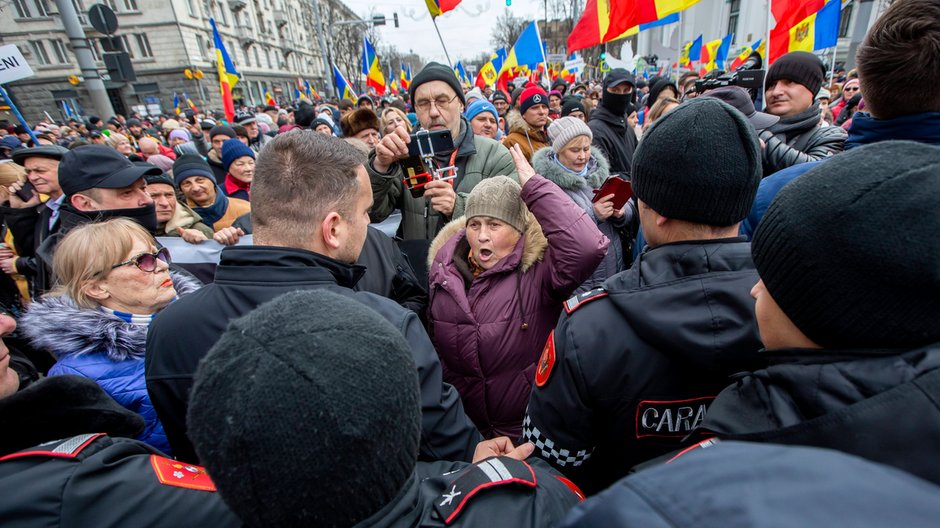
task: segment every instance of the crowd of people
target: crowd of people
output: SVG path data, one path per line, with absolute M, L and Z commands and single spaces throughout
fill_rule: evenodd
M 207 113 L 39 124 L 33 131 L 0 123 L 0 216 L 0 309 L 0 517 L 4 526 L 450 526 L 933 525 L 940 514 L 940 214 L 940 4 L 935 0 L 896 0 L 879 18 L 856 51 L 857 68 L 839 80 L 810 52 L 788 52 L 768 67 L 762 94 L 736 86 L 705 89 L 696 74 L 641 80 L 622 68 L 578 84 L 522 82 L 511 92 L 463 87 L 449 66 L 431 62 L 415 76 L 406 96 L 240 109 L 231 123 Z M 211 281 L 201 281 L 167 249 L 174 236 L 182 246 L 222 245 Z M 393 238 L 374 227 L 398 210 L 401 219 Z M 451 142 L 428 152 L 414 144 L 434 136 Z

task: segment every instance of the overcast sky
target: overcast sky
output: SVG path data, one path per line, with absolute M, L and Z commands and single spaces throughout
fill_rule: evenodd
M 490 42 L 491 34 L 496 18 L 508 8 L 516 17 L 544 20 L 544 2 L 537 0 L 511 0 L 512 6 L 507 8 L 504 0 L 463 0 L 456 10 L 438 16 L 437 23 L 452 60 L 475 57 L 481 52 L 493 52 Z M 375 6 L 376 12 L 386 16 L 388 23 L 380 32 L 384 43 L 393 45 L 403 52 L 411 50 L 428 60 L 446 61 L 424 0 L 385 1 L 381 0 L 340 0 L 361 16 L 369 12 L 370 7 Z M 400 27 L 396 29 L 392 23 L 392 16 L 396 11 L 399 17 Z M 482 10 L 482 15 L 472 15 Z

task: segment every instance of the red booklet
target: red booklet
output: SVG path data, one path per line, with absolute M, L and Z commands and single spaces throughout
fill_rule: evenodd
M 613 206 L 615 210 L 620 210 L 633 195 L 631 184 L 629 181 L 617 176 L 613 176 L 606 180 L 599 189 L 594 190 L 594 197 L 592 201 L 595 202 L 606 196 L 613 194 Z

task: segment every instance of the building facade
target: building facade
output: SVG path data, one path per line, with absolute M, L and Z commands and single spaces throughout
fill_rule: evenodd
M 117 82 L 108 78 L 103 60 L 103 53 L 114 51 L 115 42 L 94 29 L 88 21 L 89 0 L 69 0 L 77 11 L 88 45 L 102 76 L 115 112 L 126 115 L 135 110 L 141 114 L 174 113 L 174 93 L 185 103 L 184 94 L 199 108 L 221 108 L 215 52 L 209 18 L 214 18 L 224 44 L 242 77 L 232 93 L 236 101 L 248 104 L 262 104 L 267 91 L 280 101 L 293 99 L 295 87 L 306 79 L 315 90 L 322 91 L 329 79 L 316 38 L 316 21 L 310 1 L 319 1 L 321 16 L 347 20 L 359 20 L 358 16 L 338 0 L 100 0 L 116 13 L 119 25 L 115 35 L 120 46 L 129 54 L 137 79 L 131 82 Z M 37 75 L 11 84 L 7 87 L 11 97 L 29 122 L 46 119 L 45 112 L 55 119 L 63 119 L 74 113 L 97 115 L 81 79 L 77 62 L 54 0 L 11 0 L 4 2 L 0 16 L 0 44 L 16 44 Z M 185 75 L 186 69 L 195 76 L 190 79 Z
M 648 30 L 638 34 L 636 46 L 637 54 L 643 56 L 659 56 L 659 64 L 673 64 L 678 60 L 680 47 L 702 34 L 705 42 L 721 38 L 730 33 L 735 34 L 729 58 L 733 58 L 746 47 L 767 37 L 769 0 L 703 0 L 683 12 L 679 23 Z M 855 50 L 869 28 L 888 5 L 887 0 L 843 0 L 839 33 L 839 39 L 835 58 L 836 62 L 844 64 L 847 69 L 854 67 Z M 831 50 L 815 52 L 829 65 L 832 61 Z

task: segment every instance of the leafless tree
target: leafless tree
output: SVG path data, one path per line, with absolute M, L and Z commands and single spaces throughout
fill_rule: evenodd
M 491 33 L 491 44 L 497 49 L 504 47 L 508 50 L 512 47 L 525 28 L 528 22 L 526 19 L 514 16 L 510 10 L 506 9 L 496 19 L 496 23 Z

